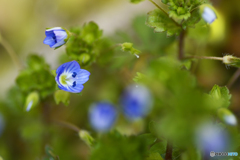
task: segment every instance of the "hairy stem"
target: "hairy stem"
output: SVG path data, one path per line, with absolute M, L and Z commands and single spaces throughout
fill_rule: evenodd
M 184 58 L 184 34 L 185 34 L 183 30 L 180 34 L 179 39 L 179 46 L 178 59 L 181 60 Z
M 55 123 L 64 127 L 68 128 L 77 132 L 81 131 L 80 130 L 80 128 L 79 128 L 75 125 L 68 122 L 63 121 L 59 120 L 54 120 Z
M 0 42 L 1 44 L 5 49 L 11 58 L 14 64 L 20 69 L 24 68 L 23 67 L 23 66 L 19 59 L 17 55 L 9 43 L 2 37 L 0 37 Z
M 217 57 L 203 56 L 188 56 L 184 58 L 187 59 L 207 59 L 214 60 L 218 60 L 222 61 L 223 59 L 223 57 Z
M 165 159 L 166 160 L 172 160 L 172 152 L 173 148 L 171 143 L 169 141 L 168 139 L 166 152 Z
M 238 69 L 237 70 L 230 79 L 227 84 L 227 88 L 228 86 L 229 90 L 236 81 L 239 77 L 240 75 L 240 68 Z

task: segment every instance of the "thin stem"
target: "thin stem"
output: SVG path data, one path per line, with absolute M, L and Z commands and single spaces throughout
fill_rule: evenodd
M 8 42 L 2 37 L 1 36 L 0 42 L 7 52 L 11 58 L 14 64 L 20 69 L 24 68 L 23 67 L 23 66 L 18 57 L 16 53 Z
M 78 132 L 80 131 L 80 128 L 79 128 L 75 125 L 68 122 L 58 120 L 54 120 L 55 124 L 56 122 L 57 124 L 65 127 L 75 131 Z
M 185 34 L 183 30 L 180 34 L 179 41 L 179 48 L 178 59 L 181 60 L 184 58 L 184 34 Z
M 187 59 L 195 59 L 193 58 L 198 59 L 207 59 L 214 60 L 218 60 L 222 61 L 223 59 L 223 57 L 217 57 L 203 56 L 188 56 L 184 58 Z
M 240 74 L 240 68 L 238 69 L 237 70 L 230 79 L 227 84 L 227 87 L 230 89 L 234 83 L 234 81 L 235 83 L 238 78 L 239 78 Z
M 152 0 L 148 0 L 152 3 L 158 8 L 162 11 L 168 16 L 169 16 L 167 12 L 157 4 Z M 176 25 L 182 27 L 182 26 L 178 24 L 175 20 L 169 17 Z
M 172 160 L 172 153 L 173 149 L 172 145 L 168 140 L 167 144 L 167 148 L 166 151 L 165 160 Z

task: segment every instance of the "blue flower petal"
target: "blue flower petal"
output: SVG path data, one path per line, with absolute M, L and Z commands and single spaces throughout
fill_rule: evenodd
M 55 37 L 55 35 L 53 31 L 50 31 L 46 30 L 45 33 L 45 35 L 51 37 Z
M 80 84 L 77 84 L 77 82 L 75 87 L 70 86 L 66 87 L 65 87 L 62 85 L 58 85 L 59 89 L 69 92 L 75 93 L 79 93 L 83 90 L 84 86 Z
M 57 42 L 61 42 L 61 41 L 66 39 L 68 36 L 65 30 L 55 30 L 53 31 L 56 37 L 57 41 Z
M 91 126 L 96 130 L 101 132 L 105 132 L 109 130 L 114 124 L 117 118 L 117 111 L 113 105 L 109 103 L 105 102 L 102 102 L 95 104 L 90 107 L 89 114 L 89 118 Z
M 90 72 L 86 70 L 82 69 L 79 70 L 81 71 L 77 73 L 76 79 L 77 83 L 82 84 L 83 84 L 89 80 Z
M 51 37 L 47 36 L 44 40 L 43 43 L 49 45 L 50 45 L 50 47 L 54 45 L 55 44 L 55 40 Z
M 66 43 L 65 40 L 63 40 L 58 42 L 52 46 L 49 47 L 53 48 L 59 47 L 65 44 Z
M 56 71 L 56 74 L 61 74 L 65 69 L 65 72 L 73 72 L 71 73 L 76 72 L 77 74 L 80 70 L 80 66 L 77 61 L 73 60 L 75 61 L 68 62 L 61 65 L 60 65 Z

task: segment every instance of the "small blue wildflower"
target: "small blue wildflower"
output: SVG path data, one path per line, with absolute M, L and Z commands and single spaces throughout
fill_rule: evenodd
M 56 75 L 55 79 L 57 83 L 59 88 L 62 90 L 74 93 L 78 93 L 81 92 L 84 87 L 85 86 L 81 85 L 88 81 L 90 74 L 87 70 L 81 69 L 80 66 L 76 60 L 69 62 L 65 63 L 58 67 L 58 68 L 56 71 Z
M 138 85 L 134 84 L 136 85 L 131 85 L 126 89 L 121 98 L 121 102 L 124 115 L 129 119 L 132 120 L 134 120 L 145 117 L 150 111 L 152 107 L 152 98 L 150 93 L 148 89 L 145 87 L 141 85 Z
M 205 21 L 206 22 L 210 24 L 214 21 L 217 17 L 214 11 L 208 7 L 205 7 L 203 11 L 202 16 Z
M 114 124 L 116 120 L 117 116 L 117 112 L 113 105 L 109 104 L 111 103 L 104 102 L 100 102 L 100 103 L 95 104 L 90 107 L 89 114 L 89 118 L 91 126 L 97 131 L 101 132 L 105 132 L 111 129 L 111 128 Z
M 43 42 L 43 43 L 48 45 L 52 48 L 56 48 L 60 47 L 65 44 L 68 40 L 70 36 L 69 37 L 70 33 L 70 32 L 65 29 L 64 29 L 60 27 L 56 27 L 48 29 L 45 32 L 46 37 Z
M 230 143 L 230 139 L 229 134 L 223 129 L 225 128 L 220 128 L 219 126 L 211 124 L 206 124 L 199 126 L 196 131 L 196 135 L 195 139 L 196 143 L 199 148 L 200 149 L 207 154 L 208 154 L 212 151 L 216 151 L 220 152 L 227 151 L 228 148 L 229 150 Z

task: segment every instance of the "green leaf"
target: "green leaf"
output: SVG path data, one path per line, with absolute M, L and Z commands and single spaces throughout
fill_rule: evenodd
M 135 73 L 137 74 L 133 79 L 133 81 L 138 82 L 142 81 L 145 77 L 145 75 L 139 72 Z
M 154 28 L 154 31 L 157 32 L 162 32 L 166 31 L 167 32 L 167 36 L 179 35 L 182 30 L 181 26 L 177 24 L 174 20 L 168 17 L 168 15 L 161 10 L 160 9 L 156 9 L 148 13 L 148 17 L 146 23 L 147 26 Z
M 137 4 L 145 0 L 130 0 L 131 3 Z
M 44 98 L 54 92 L 56 83 L 54 78 L 51 73 L 49 65 L 44 61 L 43 57 L 36 55 L 29 55 L 27 59 L 27 62 L 28 66 L 23 70 L 20 73 L 16 79 L 16 82 L 19 87 L 21 90 L 23 92 L 27 94 L 30 92 L 37 91 L 43 99 Z
M 102 35 L 102 33 L 103 31 L 99 29 L 98 25 L 94 22 L 90 22 L 84 25 L 80 35 L 88 44 L 90 44 L 99 39 Z
M 93 148 L 92 153 L 90 157 L 90 160 L 106 160 L 106 155 L 108 160 L 144 160 L 147 151 L 147 147 L 145 139 L 139 138 L 139 136 L 132 136 L 128 137 L 121 135 L 119 132 L 115 131 L 101 136 L 100 139 L 96 140 L 97 142 Z
M 146 144 L 149 145 L 153 144 L 157 139 L 152 133 L 147 133 L 139 135 L 139 138 L 146 140 Z
M 70 101 L 70 93 L 62 90 L 57 90 L 56 92 L 55 90 L 54 97 L 56 104 L 59 104 L 61 102 L 66 106 L 68 106 Z
M 231 94 L 229 92 L 228 88 L 226 86 L 222 87 L 217 86 L 219 85 L 214 85 L 214 86 L 210 92 L 210 94 L 209 92 L 210 96 L 214 99 L 213 100 L 219 103 L 219 107 L 222 107 L 227 108 L 230 104 Z
M 155 153 L 151 153 L 148 158 L 145 159 L 147 160 L 163 160 L 163 159 L 159 153 L 157 152 L 153 152 Z
M 136 56 L 140 53 L 142 52 L 138 50 L 134 48 L 133 49 L 133 44 L 128 42 L 124 42 L 126 43 L 122 43 L 121 46 L 123 51 L 131 53 L 132 55 L 136 55 Z
M 47 145 L 45 148 L 45 151 L 47 155 L 47 158 L 49 158 L 49 160 L 52 160 L 53 157 L 53 160 L 59 160 L 59 157 L 58 156 L 54 154 L 53 149 Z
M 193 60 L 190 59 L 182 61 L 182 63 L 183 67 L 184 67 L 188 70 L 190 70 L 192 63 L 192 61 Z
M 164 154 L 166 151 L 167 141 L 165 140 L 161 140 L 161 141 L 157 143 L 152 146 L 151 145 L 150 152 L 152 153 L 156 153 L 156 152 L 160 154 Z
M 201 16 L 199 10 L 200 9 L 198 9 L 194 10 L 191 14 L 191 17 L 182 23 L 183 30 L 184 29 L 186 29 L 188 27 L 194 27 L 196 23 L 197 23 L 201 20 Z
M 55 77 L 56 77 L 57 73 L 56 75 L 56 70 L 51 70 L 52 75 Z

